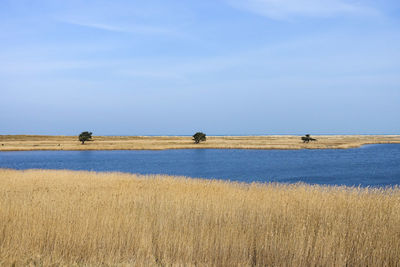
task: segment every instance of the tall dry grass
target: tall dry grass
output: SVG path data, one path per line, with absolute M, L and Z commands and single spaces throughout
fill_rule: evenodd
M 400 266 L 400 189 L 368 189 L 303 185 L 257 184 L 246 184 L 162 176 L 140 176 L 117 173 L 104 173 L 36 170 L 20 171 L 0 169 L 0 265 L 14 264 L 19 265 L 131 265 L 146 266 L 150 265 L 251 266 Z

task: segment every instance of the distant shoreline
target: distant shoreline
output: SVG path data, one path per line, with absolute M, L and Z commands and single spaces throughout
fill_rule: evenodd
M 0 151 L 25 151 L 48 150 L 155 150 L 182 149 L 262 149 L 266 150 L 277 149 L 338 149 L 355 148 L 369 144 L 400 144 L 400 135 L 315 135 L 316 142 L 302 143 L 300 135 L 274 135 L 252 136 L 207 136 L 207 141 L 195 145 L 190 136 L 93 136 L 93 141 L 87 142 L 83 145 L 80 143 L 77 136 L 56 136 L 34 135 L 0 135 Z

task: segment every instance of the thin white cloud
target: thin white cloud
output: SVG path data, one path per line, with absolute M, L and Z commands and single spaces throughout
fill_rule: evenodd
M 245 10 L 262 15 L 263 15 L 272 19 L 283 20 L 290 19 L 294 17 L 329 17 L 341 15 L 378 15 L 379 11 L 369 6 L 364 6 L 353 1 L 349 0 L 225 0 L 231 5 L 237 8 Z
M 153 70 L 149 66 L 147 70 L 139 70 L 139 68 L 135 69 L 129 68 L 116 71 L 116 73 L 121 75 L 138 78 L 152 79 L 169 80 L 171 79 L 176 80 L 183 80 L 187 78 L 180 73 L 166 70 L 168 68 L 162 69 Z
M 135 34 L 156 35 L 160 35 L 178 37 L 183 37 L 183 34 L 175 30 L 167 28 L 154 26 L 142 25 L 117 26 L 109 24 L 101 23 L 86 22 L 74 20 L 58 20 L 58 21 L 69 24 L 89 28 L 106 31 L 113 32 L 122 33 Z
M 78 70 L 87 69 L 91 69 L 99 66 L 97 62 L 83 61 L 74 61 L 40 60 L 42 61 L 34 60 L 25 60 L 21 59 L 19 60 L 11 59 L 8 60 L 4 60 L 5 64 L 0 67 L 0 74 L 31 74 L 44 73 L 54 71 Z

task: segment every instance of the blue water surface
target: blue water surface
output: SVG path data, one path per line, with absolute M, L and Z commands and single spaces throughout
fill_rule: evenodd
M 400 144 L 382 144 L 378 145 L 367 145 L 360 148 L 351 149 L 295 150 L 251 150 L 229 149 L 192 149 L 155 151 L 143 150 L 93 151 L 36 151 L 0 152 L 0 168 L 27 169 L 37 168 L 44 169 L 68 169 L 72 170 L 113 171 L 146 174 L 163 174 L 205 178 L 228 179 L 233 181 L 250 182 L 279 182 L 290 183 L 303 182 L 313 184 L 371 186 L 391 186 L 400 184 Z

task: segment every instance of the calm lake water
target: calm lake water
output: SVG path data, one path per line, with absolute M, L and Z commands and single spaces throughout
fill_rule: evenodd
M 234 181 L 253 182 L 281 182 L 288 183 L 303 182 L 313 184 L 346 185 L 377 186 L 400 185 L 400 144 L 384 144 L 382 145 L 367 145 L 360 148 L 343 150 L 335 149 L 313 150 L 250 150 L 228 149 L 195 149 L 152 151 L 47 151 L 7 152 L 0 152 L 0 168 L 27 169 L 35 168 L 48 169 L 60 169 L 106 171 L 115 171 L 145 174 L 159 174 L 180 175 L 192 177 L 227 179 Z

